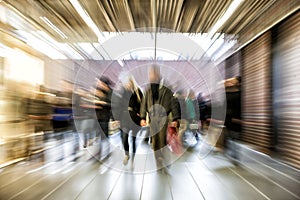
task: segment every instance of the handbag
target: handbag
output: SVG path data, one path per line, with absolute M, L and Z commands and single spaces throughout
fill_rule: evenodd
M 189 129 L 192 130 L 198 130 L 198 124 L 196 123 L 190 123 L 189 125 Z
M 168 146 L 172 153 L 174 153 L 176 155 L 182 155 L 184 151 L 183 152 L 183 148 L 182 143 L 177 130 L 176 127 L 174 127 L 168 126 L 167 131 L 167 142 Z

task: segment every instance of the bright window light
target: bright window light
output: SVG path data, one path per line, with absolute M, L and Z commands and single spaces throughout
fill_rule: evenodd
M 67 59 L 67 57 L 45 42 L 31 35 L 28 39 L 27 37 L 27 44 L 33 48 L 46 55 L 53 59 Z
M 133 59 L 140 60 L 153 60 L 154 58 L 154 49 L 143 49 L 139 50 L 136 50 L 125 55 L 120 59 L 118 61 L 121 66 L 123 65 L 119 62 L 123 62 L 120 60 L 129 60 Z M 174 53 L 164 50 L 158 49 L 156 51 L 156 56 L 157 60 L 177 60 L 179 56 Z
M 121 67 L 124 67 L 124 64 L 122 60 L 119 59 L 117 60 Z
M 212 57 L 214 53 L 215 52 L 223 45 L 225 41 L 224 40 L 224 35 L 222 34 L 219 38 L 215 39 L 213 39 L 212 44 L 207 50 L 206 52 L 209 57 Z
M 238 42 L 235 40 L 231 40 L 233 41 L 228 41 L 230 42 L 226 43 L 226 45 L 222 46 L 223 48 L 219 50 L 219 51 L 214 54 L 213 59 L 215 61 L 217 60 L 228 51 Z
M 224 34 L 216 33 L 212 39 L 209 35 L 209 34 L 206 33 L 202 34 L 198 33 L 200 34 L 189 35 L 187 34 L 183 34 L 185 35 L 199 45 L 208 57 L 209 56 L 212 60 L 216 60 L 237 43 L 237 41 L 236 39 L 226 40 Z M 194 57 L 194 59 L 200 59 L 195 57 Z
M 1 43 L 0 44 L 0 57 L 7 57 L 12 54 L 13 51 L 14 50 Z
M 47 41 L 47 43 L 52 45 L 56 47 L 56 49 L 58 49 L 62 51 L 72 59 L 83 60 L 84 58 L 72 48 L 66 43 L 60 43 L 55 40 L 47 34 L 45 32 L 41 31 L 37 31 L 38 35 L 39 36 L 37 37 L 42 36 L 43 40 Z
M 5 67 L 4 78 L 9 79 L 17 81 L 23 81 L 29 83 L 33 85 L 38 84 L 44 84 L 44 62 L 41 60 L 17 49 L 15 49 L 11 55 L 5 58 L 4 67 Z
M 78 43 L 74 44 L 78 46 L 81 51 L 85 52 L 91 59 L 96 60 L 103 60 L 103 58 L 100 53 L 98 48 L 100 44 L 98 43 Z
M 98 35 L 98 41 L 102 44 L 111 38 L 119 35 L 121 33 L 113 32 L 102 32 L 101 35 Z
M 49 44 L 56 45 L 54 44 L 58 43 L 45 33 L 41 31 L 29 33 L 29 32 L 18 30 L 17 32 L 24 40 L 27 44 L 36 50 L 51 58 L 52 59 L 67 59 L 67 57 L 61 53 L 56 49 Z
M 58 43 L 57 45 L 59 49 L 63 51 L 69 57 L 76 60 L 84 60 L 84 57 L 83 57 L 68 44 L 66 43 Z
M 120 58 L 122 60 L 129 60 L 133 59 L 138 60 L 154 60 L 154 49 L 136 49 L 135 51 L 129 52 L 129 53 L 125 55 Z
M 0 5 L 0 22 L 1 20 L 4 24 L 7 23 L 7 15 L 6 8 L 4 6 Z
M 88 54 L 90 54 L 94 52 L 95 50 L 95 49 L 91 43 L 76 43 L 82 50 Z

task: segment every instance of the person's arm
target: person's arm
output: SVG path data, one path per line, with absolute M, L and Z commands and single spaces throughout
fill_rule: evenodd
M 171 126 L 176 127 L 178 127 L 179 126 L 178 121 L 181 117 L 181 111 L 179 102 L 177 98 L 172 95 L 171 96 L 171 103 L 172 117 L 173 115 Z
M 197 100 L 193 100 L 193 103 L 195 112 L 195 116 L 194 121 L 198 121 L 200 117 L 200 113 L 198 105 L 198 101 Z
M 137 91 L 138 96 L 137 94 L 137 98 L 135 103 L 137 107 L 135 108 L 137 108 L 136 111 L 137 111 L 136 115 L 140 117 L 141 116 L 140 113 L 141 105 L 144 98 L 143 99 L 143 94 L 139 88 Z
M 231 122 L 237 124 L 241 124 L 244 122 L 240 119 L 234 118 L 231 118 Z
M 177 120 L 181 118 L 181 112 L 180 105 L 178 99 L 172 96 L 171 100 L 171 104 L 172 108 L 171 107 L 173 116 L 172 122 L 173 121 Z
M 115 120 L 120 121 L 121 119 L 122 105 L 123 101 L 122 100 L 123 90 L 122 90 L 117 93 L 113 93 L 111 99 L 111 105 L 112 115 Z
M 94 99 L 93 102 L 94 104 L 99 105 L 107 105 L 107 102 L 96 99 Z
M 146 91 L 146 94 L 144 98 L 142 100 L 140 110 L 140 116 L 141 120 L 140 125 L 142 126 L 146 126 L 147 124 L 146 120 L 147 108 L 147 98 L 148 94 Z

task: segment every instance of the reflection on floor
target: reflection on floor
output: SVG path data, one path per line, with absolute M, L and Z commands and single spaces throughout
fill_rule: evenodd
M 133 163 L 129 162 L 125 167 L 122 163 L 124 154 L 122 148 L 120 137 L 116 134 L 109 139 L 113 147 L 111 155 L 100 162 L 92 156 L 97 152 L 97 143 L 85 149 L 81 149 L 76 155 L 64 153 L 60 159 L 52 159 L 54 155 L 68 151 L 68 142 L 50 152 L 46 152 L 43 160 L 35 158 L 1 169 L 0 174 L 0 200 L 19 199 L 92 199 L 126 199 L 130 200 L 139 199 L 161 200 L 168 199 L 213 199 L 230 199 L 300 199 L 300 183 L 299 174 L 296 170 L 288 172 L 281 171 L 279 164 L 273 163 L 266 165 L 250 151 L 242 156 L 243 163 L 235 165 L 220 152 L 211 152 L 205 156 L 200 156 L 199 152 L 203 145 L 201 140 L 197 146 L 187 151 L 165 171 L 155 170 L 154 159 L 150 145 L 141 138 L 138 143 L 137 155 Z

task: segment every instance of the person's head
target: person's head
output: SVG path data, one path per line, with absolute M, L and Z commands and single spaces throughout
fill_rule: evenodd
M 175 97 L 179 99 L 182 98 L 183 98 L 183 91 L 181 90 L 179 90 L 175 92 L 174 95 Z
M 190 89 L 188 92 L 188 97 L 192 99 L 196 98 L 195 97 L 195 94 L 193 89 Z
M 160 67 L 158 65 L 154 64 L 153 63 L 150 67 L 149 72 L 149 79 L 150 83 L 159 83 L 160 81 Z
M 102 76 L 101 78 L 100 76 L 100 81 L 110 87 L 111 87 L 112 83 L 110 79 L 108 77 L 104 76 Z
M 238 82 L 238 86 L 242 85 L 241 84 L 241 76 L 236 76 L 235 78 Z
M 98 77 L 96 78 L 97 82 L 97 87 L 101 88 L 107 91 L 111 89 L 112 85 L 112 84 L 111 80 L 107 77 L 105 76 L 101 76 L 103 77 Z
M 197 100 L 200 101 L 198 100 L 203 100 L 204 96 L 203 98 L 203 93 L 201 92 L 199 92 L 197 96 Z
M 125 88 L 128 90 L 134 90 L 135 88 L 135 82 L 133 78 L 134 77 L 129 77 L 125 85 Z
M 136 84 L 136 83 L 133 76 L 127 72 L 121 72 L 119 75 L 119 80 L 121 84 L 121 86 L 127 90 L 133 90 L 137 87 Z

